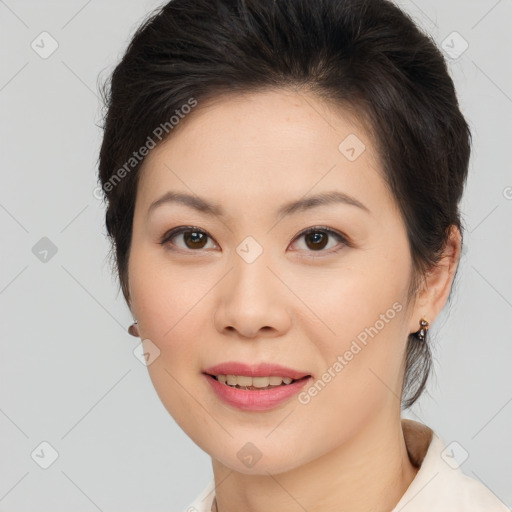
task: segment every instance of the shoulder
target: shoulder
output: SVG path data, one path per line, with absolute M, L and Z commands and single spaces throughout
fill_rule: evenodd
M 215 484 L 213 478 L 203 489 L 197 497 L 183 510 L 180 512 L 210 512 L 215 494 Z
M 499 498 L 481 482 L 465 474 L 455 460 L 452 445 L 446 446 L 442 439 L 428 427 L 420 423 L 409 420 L 402 420 L 407 422 L 407 426 L 404 430 L 404 436 L 408 449 L 412 446 L 410 455 L 414 455 L 420 464 L 418 472 L 399 502 L 392 512 L 511 512 Z

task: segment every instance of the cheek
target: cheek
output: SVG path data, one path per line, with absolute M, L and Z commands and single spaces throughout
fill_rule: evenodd
M 193 271 L 191 266 L 188 270 L 175 266 L 166 258 L 163 250 L 137 248 L 130 256 L 130 285 L 134 312 L 139 320 L 141 336 L 152 339 L 163 351 L 168 347 L 183 345 L 176 342 L 185 336 L 194 339 L 194 323 L 189 320 L 195 316 L 195 310 L 211 285 L 198 273 Z
M 203 298 L 211 286 L 208 280 L 190 279 L 190 272 L 180 272 L 166 264 L 165 260 L 157 261 L 151 259 L 151 255 L 136 251 L 131 255 L 130 268 L 131 272 L 130 285 L 133 296 L 133 305 L 139 320 L 141 339 L 149 340 L 155 345 L 158 355 L 147 367 L 154 388 L 160 400 L 168 412 L 191 437 L 197 439 L 203 426 L 197 421 L 202 409 L 197 403 L 204 392 L 200 386 L 200 366 L 201 340 L 204 340 L 204 326 L 199 322 L 205 316 L 204 309 L 206 303 Z
M 199 396 L 198 390 L 194 389 L 199 383 L 201 342 L 204 338 L 205 326 L 200 323 L 204 318 L 205 296 L 211 284 L 206 280 L 190 276 L 191 272 L 180 271 L 172 267 L 161 257 L 158 262 L 153 254 L 139 250 L 130 255 L 130 285 L 133 296 L 133 307 L 139 321 L 139 329 L 141 338 L 154 344 L 154 349 L 158 355 L 147 368 L 155 390 L 170 414 L 176 418 L 184 418 L 192 396 Z
M 333 421 L 343 413 L 364 414 L 360 407 L 369 411 L 376 408 L 388 399 L 395 400 L 400 394 L 401 365 L 407 341 L 406 294 L 408 285 L 407 274 L 396 269 L 407 269 L 407 262 L 383 258 L 376 257 L 358 262 L 330 274 L 313 286 L 304 281 L 300 292 L 316 315 L 302 324 L 302 328 L 308 332 L 308 338 L 314 340 L 326 369 L 317 388 L 321 390 L 313 401 L 321 402 L 322 414 L 329 416 Z M 337 404 L 335 408 L 329 408 L 328 403 Z
M 357 338 L 362 343 L 371 338 L 382 340 L 381 344 L 395 340 L 404 320 L 405 303 L 408 281 L 404 273 L 397 274 L 398 263 L 381 259 L 377 257 L 364 259 L 355 257 L 345 265 L 335 269 L 316 269 L 298 276 L 290 273 L 285 279 L 295 294 L 307 307 L 300 306 L 301 314 L 297 316 L 303 328 L 309 331 L 309 339 L 318 344 L 323 353 L 338 353 L 349 348 L 351 341 Z M 401 262 L 401 267 L 405 268 L 405 262 Z
M 324 290 L 331 299 L 322 298 L 332 306 L 323 310 L 323 319 L 334 331 L 335 335 L 324 329 L 325 334 L 321 336 L 310 334 L 317 345 L 324 366 L 323 371 L 301 397 L 303 428 L 312 444 L 326 450 L 332 449 L 353 437 L 381 411 L 387 407 L 395 408 L 399 403 L 401 376 L 401 365 L 406 339 L 403 335 L 404 308 L 400 301 L 394 301 L 399 294 L 391 293 L 387 296 L 368 293 L 367 289 L 354 285 L 345 285 L 344 292 L 337 292 L 330 288 Z

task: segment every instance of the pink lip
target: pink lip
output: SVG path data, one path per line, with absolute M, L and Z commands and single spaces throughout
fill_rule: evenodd
M 236 375 L 256 377 L 271 376 L 289 377 L 295 380 L 300 379 L 311 374 L 271 363 L 262 363 L 255 365 L 250 365 L 240 362 L 225 362 L 205 369 L 203 372 L 211 375 L 217 375 L 221 374 L 228 375 Z
M 243 410 L 252 411 L 259 411 L 271 409 L 284 402 L 297 393 L 313 378 L 310 374 L 270 363 L 262 363 L 252 366 L 236 362 L 227 362 L 208 368 L 203 372 L 205 377 L 218 397 L 228 404 Z M 229 386 L 216 380 L 212 375 L 220 374 L 230 375 L 263 376 L 279 376 L 291 378 L 297 380 L 289 385 L 283 384 L 270 389 L 254 390 L 238 389 Z
M 255 390 L 237 389 L 220 382 L 210 375 L 204 374 L 205 377 L 218 397 L 228 404 L 243 410 L 252 411 L 260 411 L 274 408 L 288 399 L 300 391 L 307 382 L 311 381 L 312 377 L 303 378 L 288 385 L 283 384 L 270 389 Z

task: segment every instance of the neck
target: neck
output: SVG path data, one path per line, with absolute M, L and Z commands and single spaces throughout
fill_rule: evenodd
M 216 502 L 219 512 L 234 512 L 242 509 L 251 512 L 264 512 L 278 508 L 282 512 L 295 512 L 300 508 L 309 512 L 388 512 L 394 508 L 416 475 L 418 468 L 413 465 L 408 456 L 399 414 L 392 417 L 385 414 L 368 424 L 347 442 L 304 465 L 279 474 L 251 475 L 235 472 L 212 458 L 212 463 L 216 488 Z

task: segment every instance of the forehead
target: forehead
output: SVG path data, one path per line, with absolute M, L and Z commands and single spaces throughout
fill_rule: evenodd
M 272 90 L 262 92 L 223 95 L 199 104 L 180 123 L 170 136 L 149 153 L 142 165 L 139 186 L 145 207 L 168 188 L 205 196 L 214 194 L 221 200 L 232 200 L 235 192 L 241 202 L 282 197 L 279 204 L 312 192 L 335 188 L 354 196 L 367 197 L 367 201 L 371 201 L 369 185 L 373 184 L 376 193 L 382 193 L 379 160 L 369 133 L 353 112 L 324 102 L 313 94 L 286 90 Z
M 224 94 L 200 101 L 187 115 L 181 115 L 179 121 L 168 138 L 147 156 L 146 161 L 151 161 L 166 147 L 173 147 L 173 151 L 179 151 L 179 146 L 208 149 L 208 144 L 235 152 L 247 151 L 255 146 L 284 151 L 291 150 L 305 154 L 310 147 L 313 151 L 318 148 L 327 149 L 335 153 L 339 150 L 338 146 L 347 135 L 356 134 L 362 139 L 367 147 L 373 145 L 367 128 L 368 124 L 363 122 L 364 113 L 349 105 L 342 106 L 333 102 L 328 103 L 310 92 L 300 92 L 289 89 L 272 89 L 263 91 Z M 303 140 L 307 140 L 308 145 L 302 145 Z M 374 152 L 371 147 L 369 153 Z

